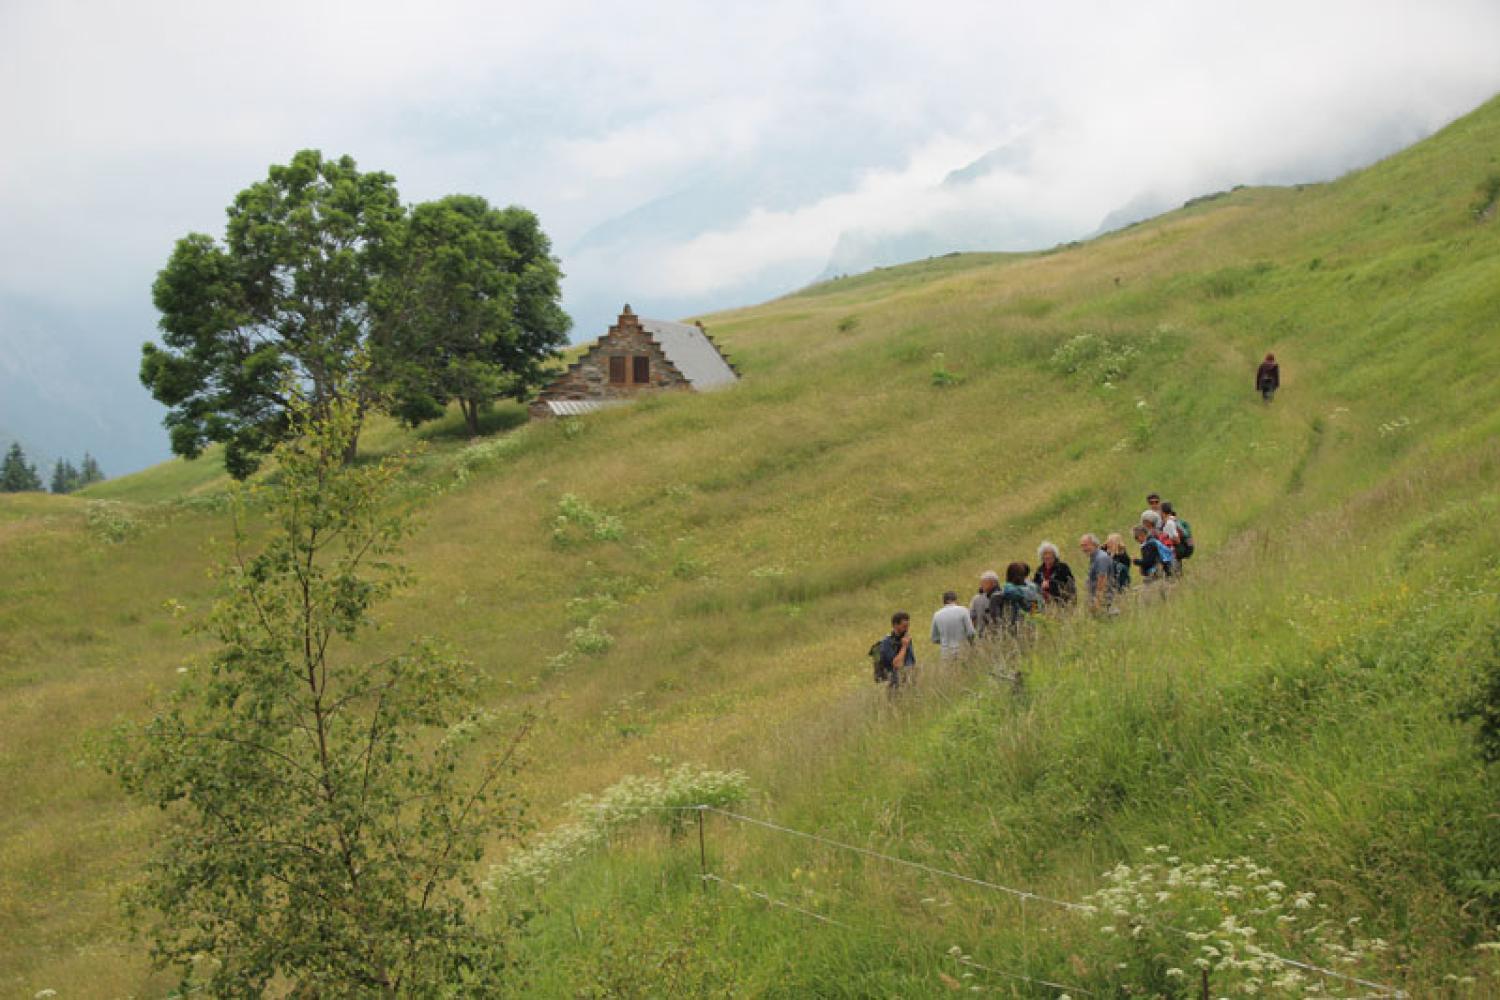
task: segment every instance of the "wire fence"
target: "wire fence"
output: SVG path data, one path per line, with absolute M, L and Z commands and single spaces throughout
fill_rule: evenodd
M 726 886 L 765 902 L 768 906 L 807 917 L 826 925 L 853 930 L 851 925 L 709 872 L 704 816 L 712 813 L 728 820 L 815 843 L 1005 895 L 1018 900 L 1021 906 L 1024 969 L 1004 969 L 975 962 L 960 952 L 954 956 L 958 964 L 1014 981 L 1033 984 L 1071 995 L 1094 996 L 1088 989 L 1031 976 L 1025 904 L 1032 902 L 1079 914 L 1095 913 L 1094 906 L 1048 896 L 1025 889 L 948 870 L 736 812 L 709 804 L 674 806 L 656 806 L 657 810 L 697 814 L 701 882 Z M 1346 1000 L 1407 1000 L 1409 995 L 1402 989 L 1260 949 L 1257 957 L 1295 969 L 1327 977 L 1373 992 Z M 1168 925 L 1156 924 L 1162 930 L 1191 939 L 1193 932 Z M 1209 997 L 1208 970 L 1203 970 L 1202 997 Z

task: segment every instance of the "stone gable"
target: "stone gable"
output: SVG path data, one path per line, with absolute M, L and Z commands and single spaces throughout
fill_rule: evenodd
M 658 344 L 627 305 L 616 323 L 558 378 L 544 389 L 530 407 L 532 417 L 546 417 L 551 415 L 545 404 L 549 401 L 610 401 L 627 400 L 642 392 L 672 389 L 691 388 L 690 383 L 666 356 Z M 610 382 L 611 358 L 623 358 L 625 382 L 621 383 Z M 636 358 L 647 358 L 650 374 L 645 382 L 634 381 Z

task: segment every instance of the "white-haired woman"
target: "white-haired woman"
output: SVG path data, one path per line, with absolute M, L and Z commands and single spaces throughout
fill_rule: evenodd
M 1039 545 L 1038 554 L 1039 566 L 1031 580 L 1042 593 L 1044 601 L 1047 605 L 1067 606 L 1072 604 L 1076 597 L 1076 583 L 1072 572 L 1068 565 L 1062 561 L 1057 546 L 1048 540 Z

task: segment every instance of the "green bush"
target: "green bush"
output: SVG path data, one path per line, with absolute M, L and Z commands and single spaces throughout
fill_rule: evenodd
M 931 376 L 933 387 L 944 388 L 958 385 L 961 380 L 959 376 L 949 370 L 946 365 L 946 358 L 943 352 L 933 354 L 932 361 L 933 366 Z
M 1500 173 L 1495 173 L 1488 176 L 1478 189 L 1476 202 L 1473 207 L 1473 215 L 1476 220 L 1482 221 L 1493 215 L 1495 207 L 1500 201 Z
M 619 541 L 623 536 L 623 525 L 619 518 L 598 510 L 576 495 L 568 492 L 559 499 L 553 529 L 554 541 L 562 545 L 572 544 L 580 532 L 585 538 L 595 541 Z
M 117 501 L 90 501 L 85 512 L 86 523 L 91 536 L 111 544 L 120 544 L 138 536 L 143 529 L 142 521 L 124 504 Z
M 1111 385 L 1126 378 L 1154 343 L 1154 339 L 1138 344 L 1116 340 L 1094 333 L 1081 333 L 1067 340 L 1053 352 L 1050 362 L 1052 368 L 1064 375 L 1081 375 L 1100 385 Z
M 1149 860 L 1132 867 L 1122 863 L 1103 875 L 1107 885 L 1088 898 L 1102 942 L 1095 954 L 1103 983 L 1113 995 L 1158 997 L 1170 1000 L 1199 996 L 1200 976 L 1207 970 L 1213 996 L 1246 995 L 1318 998 L 1347 996 L 1355 982 L 1279 960 L 1285 958 L 1368 979 L 1371 960 L 1388 949 L 1386 941 L 1361 934 L 1358 918 L 1336 919 L 1312 891 L 1296 891 L 1274 877 L 1274 872 L 1244 857 L 1191 864 L 1172 854 L 1166 846 L 1146 847 Z
M 585 624 L 574 628 L 569 634 L 569 646 L 575 652 L 587 655 L 599 656 L 609 651 L 613 646 L 615 639 L 600 624 L 597 619 L 591 619 Z
M 581 795 L 570 802 L 567 808 L 576 821 L 555 828 L 531 847 L 514 853 L 492 869 L 487 884 L 491 892 L 543 883 L 558 869 L 575 863 L 615 831 L 648 817 L 673 830 L 681 830 L 692 806 L 705 805 L 723 807 L 741 802 L 748 793 L 749 779 L 743 772 L 710 770 L 683 764 L 654 777 L 634 775 L 624 778 L 598 795 Z
M 1473 671 L 1474 688 L 1461 704 L 1456 714 L 1458 719 L 1477 723 L 1475 735 L 1482 758 L 1488 763 L 1500 762 L 1500 626 L 1492 625 L 1470 653 Z

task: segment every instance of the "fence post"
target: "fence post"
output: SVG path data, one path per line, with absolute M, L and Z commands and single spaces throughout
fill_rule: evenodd
M 1201 970 L 1201 989 L 1200 994 L 1201 1000 L 1210 1000 L 1209 970 L 1206 967 Z
M 705 836 L 704 829 L 704 808 L 700 805 L 696 811 L 697 817 L 698 835 L 700 851 L 700 876 L 707 876 Z

